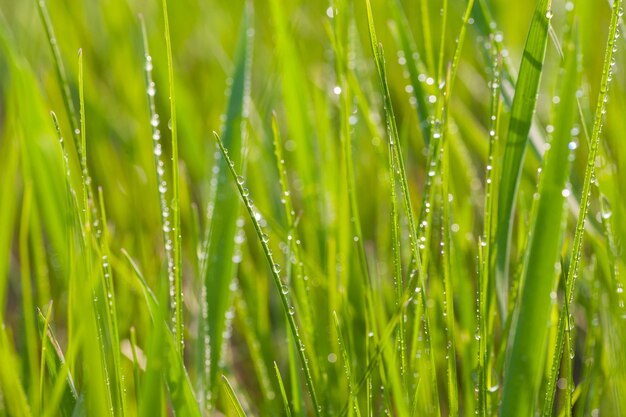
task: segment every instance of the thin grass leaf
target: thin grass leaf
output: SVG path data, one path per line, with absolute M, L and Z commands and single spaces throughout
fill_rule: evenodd
M 161 217 L 161 228 L 167 266 L 168 281 L 170 285 L 175 282 L 176 278 L 175 273 L 174 245 L 171 237 L 170 209 L 167 199 L 167 183 L 165 175 L 165 164 L 162 158 L 161 132 L 159 128 L 160 118 L 157 112 L 155 99 L 156 91 L 156 86 L 152 76 L 153 66 L 153 61 L 150 53 L 147 34 L 143 16 L 139 16 L 142 34 L 145 59 L 145 69 L 146 91 L 148 100 L 153 147 L 153 152 Z
M 547 323 L 551 307 L 550 292 L 554 290 L 556 279 L 555 265 L 558 261 L 562 234 L 565 224 L 565 199 L 570 193 L 566 186 L 569 170 L 571 131 L 574 125 L 576 113 L 576 103 L 575 96 L 579 82 L 579 54 L 576 46 L 573 42 L 568 45 L 561 87 L 559 95 L 560 101 L 556 111 L 553 139 L 550 143 L 550 150 L 546 155 L 539 187 L 538 204 L 531 231 L 523 272 L 521 295 L 514 319 L 510 338 L 511 342 L 507 355 L 501 412 L 502 416 L 525 416 L 533 413 L 540 385 L 545 355 L 543 354 L 548 332 Z
M 563 339 L 568 326 L 570 305 L 573 299 L 575 284 L 579 266 L 583 239 L 585 232 L 585 220 L 588 208 L 592 181 L 594 174 L 599 143 L 606 111 L 609 85 L 612 77 L 612 68 L 616 46 L 619 19 L 622 13 L 620 0 L 613 3 L 610 25 L 603 65 L 603 69 L 590 144 L 590 151 L 588 157 L 576 229 L 565 286 L 565 305 L 560 314 L 555 355 L 553 362 L 558 367 L 564 346 Z M 557 373 L 553 372 L 549 381 L 543 415 L 549 415 L 552 409 L 555 381 Z M 567 346 L 571 348 L 571 343 L 568 337 Z
M 72 133 L 73 144 L 76 148 L 81 169 L 83 172 L 86 168 L 83 164 L 83 151 L 81 138 L 80 117 L 76 111 L 69 85 L 68 79 L 63 62 L 53 24 L 49 14 L 45 0 L 35 0 L 41 21 L 44 28 L 53 59 L 56 76 L 61 90 L 63 103 L 69 120 Z
M 282 289 L 283 285 L 280 278 L 278 269 L 268 245 L 269 237 L 263 231 L 255 213 L 255 209 L 249 198 L 244 191 L 244 180 L 239 176 L 235 170 L 234 164 L 218 135 L 214 133 L 217 143 L 222 154 L 227 163 L 233 179 L 235 182 L 240 195 L 244 203 L 257 235 L 261 243 L 266 260 L 271 270 L 273 280 L 280 297 L 284 313 L 287 319 L 296 350 L 297 349 L 300 361 L 305 375 L 305 379 L 314 410 L 315 416 L 322 416 L 322 407 L 318 401 L 315 388 L 309 367 L 305 348 L 299 335 L 297 325 L 295 319 L 295 309 L 289 302 L 287 295 L 283 293 Z
M 478 416 L 485 417 L 493 412 L 488 400 L 488 392 L 491 386 L 492 373 L 491 369 L 493 364 L 491 352 L 494 344 L 491 337 L 493 333 L 493 320 L 495 308 L 495 287 L 493 253 L 495 217 L 495 204 L 497 200 L 497 189 L 494 185 L 494 181 L 499 174 L 500 167 L 496 155 L 497 150 L 501 103 L 501 58 L 498 54 L 493 56 L 493 73 L 491 83 L 491 96 L 489 130 L 489 148 L 486 169 L 486 177 L 483 226 L 484 233 L 479 242 L 479 269 L 477 290 L 478 294 L 478 329 L 475 337 L 478 341 Z
M 422 289 L 419 295 L 424 315 L 424 327 L 429 359 L 431 366 L 431 385 L 433 389 L 433 405 L 438 415 L 439 409 L 436 378 L 434 356 L 431 348 L 432 344 L 430 337 L 428 311 L 426 304 L 426 292 L 424 275 L 420 255 L 418 251 L 418 241 L 413 212 L 410 198 L 406 171 L 404 165 L 402 153 L 400 146 L 398 133 L 385 71 L 384 55 L 382 45 L 378 44 L 373 19 L 370 2 L 366 0 L 368 23 L 372 52 L 373 53 L 383 95 L 388 134 L 389 145 L 393 150 L 393 154 L 397 161 L 404 206 L 408 221 L 411 252 L 415 265 L 409 265 L 410 270 L 414 268 L 418 271 L 419 284 Z
M 441 226 L 442 238 L 441 246 L 443 262 L 443 285 L 444 297 L 443 305 L 445 325 L 444 329 L 446 336 L 446 348 L 448 393 L 449 416 L 459 416 L 459 405 L 457 379 L 455 329 L 454 294 L 451 277 L 452 273 L 450 228 L 451 224 L 450 183 L 451 174 L 449 156 L 449 142 L 448 135 L 444 134 L 441 143 L 441 151 L 442 169 L 441 180 L 442 222 Z M 451 73 L 449 69 L 446 82 L 448 87 L 445 96 L 449 98 L 451 85 L 450 82 Z M 448 129 L 444 125 L 444 132 Z
M 224 340 L 223 336 L 226 326 L 226 314 L 232 299 L 230 288 L 235 271 L 235 266 L 232 260 L 235 249 L 235 236 L 237 232 L 237 221 L 240 215 L 237 193 L 232 189 L 225 160 L 217 159 L 215 165 L 219 170 L 216 177 L 215 199 L 210 203 L 213 207 L 207 237 L 204 243 L 205 251 L 204 255 L 203 280 L 207 313 L 205 335 L 210 344 L 209 366 L 205 381 L 207 393 L 212 395 L 207 404 L 212 404 L 216 399 L 220 370 Z M 226 113 L 226 117 L 222 130 L 225 145 L 229 150 L 232 160 L 239 167 L 243 167 L 243 147 L 249 110 L 250 79 L 251 75 L 253 39 L 253 11 L 251 3 L 247 3 L 241 21 L 232 77 L 233 81 L 230 90 Z M 205 352 L 208 352 L 209 346 L 205 346 Z
M 396 0 L 390 3 L 397 29 L 397 44 L 401 45 L 403 51 L 407 69 L 408 69 L 413 90 L 412 94 L 416 101 L 416 108 L 419 124 L 424 142 L 425 146 L 428 147 L 431 133 L 430 130 L 430 107 L 428 103 L 428 96 L 432 94 L 424 83 L 420 81 L 420 74 L 426 71 L 425 66 L 417 52 L 414 40 L 411 33 L 409 23 L 406 15 L 402 7 L 400 0 Z M 426 1 L 419 2 L 424 5 Z M 429 19 L 425 19 L 427 23 Z
M 535 9 L 528 33 L 521 63 L 511 110 L 511 114 L 505 147 L 501 165 L 502 169 L 499 186 L 498 199 L 498 208 L 496 236 L 496 286 L 501 318 L 505 319 L 507 315 L 506 309 L 508 296 L 509 272 L 509 261 L 514 209 L 518 187 L 532 119 L 535 109 L 548 38 L 548 29 L 552 15 L 551 6 L 551 0 L 539 0 Z
M 236 413 L 238 417 L 246 417 L 246 414 L 233 389 L 225 375 L 222 375 L 221 378 L 222 385 L 226 391 L 229 399 L 230 399 L 231 403 L 235 409 Z
M 31 265 L 29 243 L 28 237 L 31 220 L 32 193 L 32 183 L 26 183 L 24 193 L 21 214 L 19 237 L 19 249 L 21 272 L 21 280 L 23 315 L 23 325 L 25 340 L 25 346 L 28 371 L 28 379 L 27 391 L 31 401 L 31 406 L 34 413 L 40 413 L 40 405 L 37 399 L 36 393 L 38 376 L 40 372 L 37 357 L 37 340 L 36 329 L 35 310 L 31 280 Z
M 358 397 L 354 394 L 351 361 L 351 356 L 348 350 L 347 344 L 342 332 L 340 322 L 336 312 L 333 312 L 333 320 L 337 334 L 338 342 L 344 364 L 344 369 L 348 385 L 349 393 L 352 404 L 351 410 L 355 410 L 357 416 L 361 417 L 361 413 L 358 401 Z
M 177 341 L 169 328 L 163 313 L 163 309 L 159 304 L 155 295 L 148 285 L 138 266 L 126 251 L 122 249 L 122 253 L 130 265 L 144 297 L 146 305 L 155 326 L 154 332 L 158 337 L 155 345 L 157 353 L 152 357 L 159 372 L 158 376 L 164 378 L 167 385 L 171 400 L 174 414 L 181 417 L 200 417 L 201 413 L 182 359 L 177 349 Z
M 172 153 L 172 200 L 171 209 L 173 217 L 173 223 L 172 230 L 174 234 L 173 257 L 174 282 L 170 282 L 170 301 L 173 308 L 173 321 L 178 351 L 182 358 L 184 354 L 184 337 L 183 304 L 182 274 L 181 245 L 182 234 L 180 216 L 180 202 L 179 189 L 180 185 L 179 174 L 178 140 L 175 93 L 172 52 L 169 23 L 167 0 L 162 0 L 162 7 L 164 22 L 164 33 L 166 45 L 169 88 L 171 139 Z
M 60 378 L 62 368 L 67 368 L 62 350 L 50 326 L 50 316 L 52 312 L 52 305 L 50 304 L 46 317 L 38 308 L 38 321 L 41 332 L 41 343 L 42 347 L 41 356 L 41 368 L 42 376 L 45 372 L 44 369 L 47 369 L 50 379 L 56 382 Z M 78 394 L 71 374 L 67 373 L 65 379 L 66 383 L 61 385 L 65 387 L 61 396 L 60 407 L 56 410 L 63 416 L 71 416 L 77 404 Z M 48 403 L 52 403 L 50 394 L 43 397 L 43 385 L 42 388 L 42 407 L 49 410 Z
M 280 391 L 283 405 L 286 417 L 292 417 L 291 408 L 290 410 L 289 403 L 285 389 L 278 365 L 274 361 L 274 368 L 279 386 Z
M 121 416 L 125 416 L 128 412 L 126 402 L 126 390 L 124 382 L 124 376 L 121 364 L 120 355 L 119 327 L 118 325 L 116 299 L 112 269 L 109 261 L 110 255 L 109 242 L 109 234 L 102 186 L 98 188 L 98 195 L 100 204 L 101 222 L 101 253 L 104 294 L 106 298 L 104 304 L 107 317 L 107 325 L 112 347 L 112 362 L 114 378 L 116 385 L 116 399 L 119 412 Z

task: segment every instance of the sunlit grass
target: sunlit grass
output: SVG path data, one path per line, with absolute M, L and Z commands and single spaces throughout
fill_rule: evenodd
M 621 0 L 508 2 L 497 0 L 362 0 L 237 2 L 0 0 L 0 411 L 0 416 L 383 416 L 618 416 L 626 413 L 626 315 L 623 290 L 626 149 L 620 114 L 626 111 Z

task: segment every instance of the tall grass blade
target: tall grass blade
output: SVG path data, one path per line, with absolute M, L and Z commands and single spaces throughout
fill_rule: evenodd
M 509 280 L 509 260 L 514 208 L 519 181 L 533 115 L 535 111 L 538 90 L 542 72 L 548 38 L 548 30 L 552 14 L 551 7 L 551 0 L 538 0 L 530 26 L 523 54 L 513 100 L 509 125 L 501 167 L 502 167 L 498 196 L 498 208 L 496 238 L 496 284 L 500 314 L 504 321 L 507 314 L 508 284 Z
M 237 220 L 240 216 L 240 211 L 237 193 L 231 186 L 226 162 L 220 158 L 214 162 L 219 170 L 216 176 L 217 182 L 214 201 L 210 203 L 213 207 L 205 247 L 205 264 L 203 274 L 207 313 L 207 339 L 210 343 L 209 366 L 205 389 L 212 395 L 209 404 L 214 401 L 219 385 L 220 365 L 224 340 L 223 336 L 226 324 L 226 313 L 231 304 L 232 298 L 230 286 L 235 272 L 233 257 L 235 249 L 235 237 L 237 230 Z M 222 130 L 222 137 L 232 159 L 239 167 L 243 167 L 243 146 L 249 110 L 250 79 L 251 73 L 253 37 L 253 11 L 251 3 L 247 3 L 241 22 L 232 78 L 233 82 L 230 89 L 225 121 Z M 205 354 L 209 353 L 208 345 L 205 349 Z
M 279 294 L 283 311 L 287 319 L 289 326 L 305 377 L 305 381 L 309 392 L 314 410 L 314 414 L 319 417 L 324 413 L 321 405 L 318 400 L 307 357 L 304 345 L 301 340 L 295 318 L 295 308 L 290 303 L 287 295 L 282 290 L 283 284 L 279 275 L 280 268 L 275 262 L 271 251 L 268 244 L 269 239 L 268 235 L 264 232 L 257 218 L 259 215 L 256 211 L 248 192 L 244 191 L 245 180 L 236 173 L 234 161 L 231 160 L 229 154 L 218 135 L 215 132 L 215 137 L 221 152 L 226 161 L 233 179 L 235 182 L 241 198 L 245 204 L 249 217 L 252 222 L 258 238 L 261 243 L 266 260 L 271 270 L 272 277 L 276 288 Z
M 179 189 L 180 185 L 179 174 L 178 140 L 173 63 L 168 11 L 167 0 L 163 0 L 162 5 L 164 24 L 164 34 L 166 45 L 169 88 L 170 116 L 172 155 L 172 201 L 171 208 L 173 219 L 172 231 L 174 235 L 173 256 L 173 282 L 170 282 L 170 300 L 173 311 L 173 321 L 177 345 L 177 349 L 183 358 L 184 352 L 183 292 L 182 274 L 181 245 L 182 234 L 180 216 L 180 202 Z
M 554 290 L 557 276 L 555 266 L 559 259 L 559 252 L 565 221 L 565 202 L 571 191 L 566 186 L 569 172 L 572 135 L 571 131 L 574 126 L 577 107 L 575 95 L 579 85 L 580 63 L 577 45 L 571 41 L 567 48 L 562 81 L 559 94 L 560 100 L 556 110 L 553 138 L 550 143 L 550 149 L 546 154 L 539 187 L 538 205 L 533 223 L 523 271 L 521 294 L 513 322 L 511 341 L 507 355 L 501 412 L 502 416 L 525 416 L 533 414 L 541 379 L 545 357 L 543 353 L 548 333 L 547 323 L 551 307 L 550 293 Z
M 602 131 L 605 115 L 610 83 L 612 76 L 614 61 L 614 57 L 617 47 L 616 43 L 618 36 L 618 23 L 622 13 L 621 0 L 613 2 L 612 12 L 604 58 L 602 75 L 594 119 L 592 134 L 590 140 L 590 151 L 588 156 L 584 179 L 580 206 L 565 286 L 565 304 L 559 317 L 557 340 L 553 362 L 557 368 L 563 354 L 564 344 L 563 340 L 567 333 L 567 345 L 571 350 L 569 335 L 570 306 L 573 301 L 576 279 L 579 271 L 582 246 L 586 223 L 585 219 L 587 215 L 591 193 L 592 180 L 595 174 L 596 159 L 600 142 L 600 135 Z M 546 402 L 543 413 L 544 417 L 551 412 L 554 399 L 555 380 L 558 373 L 553 369 L 546 392 Z

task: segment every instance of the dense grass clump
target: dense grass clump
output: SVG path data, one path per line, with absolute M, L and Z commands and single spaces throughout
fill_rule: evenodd
M 626 145 L 622 115 L 626 110 L 626 87 L 622 0 L 597 0 L 513 2 L 504 0 L 156 1 L 0 0 L 0 416 L 435 416 L 626 416 L 626 313 L 623 290 L 626 228 Z

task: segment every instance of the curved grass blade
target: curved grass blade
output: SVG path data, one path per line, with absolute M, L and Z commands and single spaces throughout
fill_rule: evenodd
M 580 73 L 580 60 L 577 45 L 570 41 L 568 46 L 559 96 L 560 100 L 555 117 L 553 138 L 550 144 L 550 149 L 546 154 L 539 187 L 538 204 L 532 228 L 523 271 L 521 295 L 515 313 L 506 364 L 501 411 L 501 416 L 527 416 L 533 414 L 538 391 L 540 385 L 545 356 L 544 349 L 548 334 L 547 322 L 551 308 L 550 292 L 554 290 L 556 279 L 555 265 L 558 261 L 562 234 L 565 224 L 565 204 L 569 191 L 566 187 L 569 171 L 571 130 L 574 126 L 577 108 L 575 95 L 579 85 Z
M 498 303 L 502 320 L 506 319 L 507 311 L 508 285 L 510 245 L 514 217 L 513 213 L 522 166 L 532 119 L 535 109 L 540 81 L 548 38 L 548 29 L 552 15 L 551 8 L 551 0 L 538 0 L 536 8 L 530 26 L 523 55 L 511 110 L 511 114 L 505 147 L 501 165 L 502 169 L 498 197 L 498 208 L 496 238 L 496 283 Z
M 237 174 L 234 167 L 235 163 L 231 160 L 229 155 L 217 133 L 214 132 L 217 143 L 222 154 L 227 163 L 233 179 L 236 183 L 240 195 L 245 204 L 248 213 L 263 249 L 264 254 L 270 268 L 272 277 L 280 298 L 284 313 L 286 317 L 305 376 L 305 380 L 312 402 L 315 415 L 319 417 L 322 415 L 322 407 L 318 400 L 307 358 L 304 345 L 299 335 L 297 325 L 295 319 L 295 311 L 294 307 L 290 305 L 287 295 L 282 292 L 283 285 L 279 275 L 279 269 L 276 264 L 268 244 L 269 237 L 263 231 L 257 218 L 253 204 L 244 189 L 244 179 Z
M 164 33 L 166 45 L 169 87 L 170 112 L 171 124 L 172 166 L 172 205 L 173 225 L 172 230 L 174 234 L 173 257 L 174 282 L 170 284 L 170 301 L 174 311 L 173 320 L 177 345 L 177 349 L 181 357 L 184 355 L 184 339 L 182 273 L 181 248 L 181 239 L 182 237 L 180 219 L 179 177 L 178 158 L 178 143 L 176 111 L 172 53 L 167 2 L 167 0 L 162 0 L 162 7 L 164 22 Z
M 230 399 L 231 403 L 235 409 L 238 417 L 246 417 L 246 414 L 233 389 L 226 376 L 221 375 L 222 385 L 226 391 L 229 399 Z

